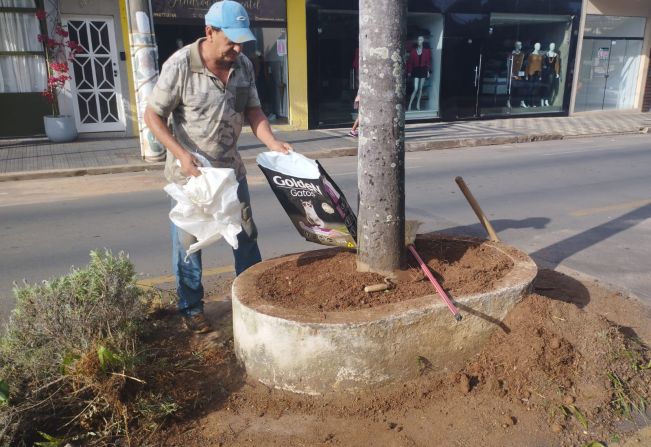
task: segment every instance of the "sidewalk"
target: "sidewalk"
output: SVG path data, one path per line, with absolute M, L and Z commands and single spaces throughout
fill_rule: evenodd
M 483 121 L 444 122 L 408 125 L 406 131 L 406 151 L 416 151 L 536 141 L 630 133 L 647 133 L 651 126 L 651 113 L 617 112 L 594 112 L 571 117 L 520 118 Z M 0 181 L 150 170 L 161 170 L 164 163 L 152 163 L 143 161 L 140 156 L 139 142 L 137 138 L 81 140 L 64 144 L 50 144 L 45 137 L 15 140 L 0 140 Z M 277 132 L 278 138 L 290 142 L 296 150 L 314 159 L 357 154 L 357 140 L 347 135 L 348 129 L 329 129 L 323 130 Z M 253 163 L 257 154 L 266 149 L 250 132 L 241 134 L 239 148 L 245 163 Z

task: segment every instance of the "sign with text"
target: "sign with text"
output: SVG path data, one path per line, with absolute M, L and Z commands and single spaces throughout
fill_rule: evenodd
M 155 19 L 198 19 L 203 20 L 206 13 L 215 0 L 152 0 L 151 2 L 153 13 Z M 238 2 L 244 6 L 247 11 L 251 21 L 261 21 L 282 22 L 286 21 L 286 0 L 242 0 Z
M 272 190 L 297 230 L 306 240 L 324 245 L 355 248 L 357 235 L 357 218 L 340 189 L 319 163 L 295 152 L 291 152 L 287 155 L 269 151 L 259 154 L 256 158 L 258 165 L 267 179 Z

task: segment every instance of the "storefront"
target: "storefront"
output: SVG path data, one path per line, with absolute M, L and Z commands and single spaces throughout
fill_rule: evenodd
M 624 17 L 593 15 L 587 15 L 586 20 L 579 69 L 579 80 L 576 94 L 575 111 L 611 110 L 616 109 L 633 109 L 635 105 L 642 55 L 646 17 Z
M 451 120 L 536 114 L 568 114 L 582 1 L 532 0 L 487 0 L 483 1 L 413 0 L 408 5 L 406 55 L 407 94 L 406 99 L 406 120 L 411 121 L 441 119 Z M 346 125 L 354 119 L 353 100 L 357 92 L 358 75 L 357 71 L 358 7 L 345 1 L 327 0 L 307 0 L 309 109 L 310 127 L 330 127 Z
M 648 56 L 651 46 L 651 28 L 648 23 L 651 18 L 651 2 L 641 2 L 633 0 L 588 0 L 586 7 L 586 14 L 578 67 L 578 75 L 574 110 L 578 112 L 585 111 L 640 109 L 644 95 L 645 83 L 648 71 Z
M 256 41 L 248 42 L 243 46 L 243 53 L 253 62 L 256 73 L 256 82 L 263 110 L 272 123 L 286 123 L 289 115 L 288 96 L 287 29 L 286 2 L 279 0 L 245 0 L 241 2 L 247 10 L 251 23 L 251 28 L 256 37 Z M 155 32 L 158 49 L 160 66 L 176 50 L 204 35 L 204 17 L 213 0 L 184 1 L 180 0 L 151 0 Z

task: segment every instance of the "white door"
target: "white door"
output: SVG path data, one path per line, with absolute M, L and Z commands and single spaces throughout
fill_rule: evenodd
M 125 127 L 118 62 L 114 32 L 114 26 L 112 18 L 102 17 L 77 17 L 69 16 L 65 19 L 70 39 L 79 43 L 83 50 L 71 62 L 72 92 L 74 113 L 78 130 L 84 132 L 123 131 Z

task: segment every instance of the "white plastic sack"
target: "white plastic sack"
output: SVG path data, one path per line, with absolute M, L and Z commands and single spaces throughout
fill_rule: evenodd
M 191 245 L 186 252 L 186 257 L 217 241 L 223 237 L 234 249 L 238 248 L 237 234 L 242 230 L 241 223 L 241 212 L 240 203 L 237 196 L 238 183 L 233 169 L 225 168 L 200 167 L 201 175 L 197 177 L 191 177 L 185 185 L 169 184 L 163 189 L 178 203 L 169 213 L 170 220 L 179 228 L 196 237 L 197 242 Z

